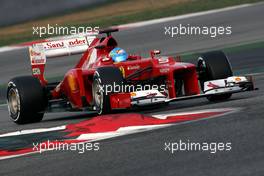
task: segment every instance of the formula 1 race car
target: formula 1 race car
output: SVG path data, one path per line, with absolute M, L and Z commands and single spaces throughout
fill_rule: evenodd
M 99 115 L 109 113 L 113 110 L 118 109 L 126 109 L 138 106 L 152 105 L 161 103 L 164 104 L 174 101 L 196 98 L 205 97 L 210 101 L 227 100 L 233 93 L 254 90 L 253 82 L 251 77 L 239 76 L 233 76 L 232 70 L 229 62 L 225 54 L 221 51 L 214 51 L 202 54 L 197 60 L 197 65 L 181 62 L 179 58 L 163 56 L 159 56 L 160 50 L 151 50 L 149 58 L 143 58 L 137 55 L 128 55 L 126 61 L 118 62 L 114 62 L 110 53 L 118 44 L 111 34 L 119 29 L 105 29 L 96 34 L 92 33 L 75 37 L 65 37 L 60 40 L 53 40 L 42 43 L 32 45 L 29 49 L 30 58 L 32 69 L 32 76 L 23 76 L 14 78 L 8 83 L 7 94 L 8 109 L 12 120 L 16 123 L 21 124 L 41 121 L 45 112 L 53 112 L 57 110 L 70 111 L 92 111 L 98 113 Z M 68 71 L 60 82 L 48 82 L 44 76 L 44 70 L 47 58 L 77 54 L 83 53 L 82 57 L 74 68 Z

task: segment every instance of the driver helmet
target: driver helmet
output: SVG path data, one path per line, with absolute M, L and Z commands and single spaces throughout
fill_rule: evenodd
M 112 50 L 111 51 L 109 54 L 109 55 L 112 59 L 114 62 L 122 62 L 127 60 L 128 56 L 128 55 L 125 50 L 117 47 Z

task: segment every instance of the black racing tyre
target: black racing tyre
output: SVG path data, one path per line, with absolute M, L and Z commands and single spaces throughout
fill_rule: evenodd
M 32 76 L 20 76 L 22 77 L 17 77 L 10 80 L 8 84 L 7 91 L 7 100 L 9 113 L 11 118 L 15 123 L 20 124 L 38 122 L 42 120 L 44 113 L 44 111 L 47 105 L 47 98 L 46 98 L 44 89 L 38 79 Z
M 112 67 L 108 66 L 110 67 L 105 67 L 97 68 L 94 75 L 92 88 L 93 100 L 93 106 L 94 104 L 96 110 L 99 115 L 104 114 L 110 113 L 111 112 L 110 95 L 110 94 L 114 92 L 117 93 L 118 90 L 114 90 L 114 87 L 120 86 L 120 88 L 122 87 L 124 79 L 122 74 L 120 70 L 116 67 Z M 105 88 L 108 86 L 110 88 Z M 110 90 L 111 88 L 112 86 L 112 90 Z
M 210 52 L 204 53 L 198 58 L 197 69 L 202 90 L 204 89 L 204 82 L 211 80 L 222 79 L 224 79 L 228 77 L 233 76 L 233 74 L 231 66 L 227 57 L 222 51 L 214 51 Z M 216 101 L 229 99 L 232 95 L 233 94 L 228 94 L 214 95 L 207 97 L 209 101 Z

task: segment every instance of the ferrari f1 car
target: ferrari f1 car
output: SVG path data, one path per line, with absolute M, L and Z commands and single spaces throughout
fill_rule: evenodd
M 228 59 L 222 51 L 215 51 L 201 54 L 197 61 L 197 65 L 194 64 L 181 62 L 179 58 L 160 56 L 160 51 L 156 50 L 150 51 L 150 57 L 146 58 L 136 55 L 128 55 L 127 60 L 122 62 L 114 62 L 109 53 L 119 45 L 110 33 L 118 31 L 117 29 L 105 29 L 96 34 L 91 34 L 75 37 L 70 37 L 32 45 L 29 49 L 30 58 L 32 70 L 32 76 L 23 76 L 14 78 L 8 83 L 7 94 L 8 109 L 12 120 L 16 123 L 21 124 L 41 121 L 45 112 L 52 112 L 57 110 L 70 111 L 92 111 L 98 113 L 99 115 L 109 113 L 113 110 L 118 109 L 126 109 L 138 106 L 152 105 L 161 103 L 166 104 L 170 102 L 196 98 L 205 97 L 210 101 L 228 100 L 232 94 L 240 92 L 254 90 L 254 86 L 251 77 L 241 76 L 234 76 Z M 68 71 L 60 82 L 48 82 L 44 76 L 44 70 L 47 58 L 77 54 L 83 54 L 76 66 Z

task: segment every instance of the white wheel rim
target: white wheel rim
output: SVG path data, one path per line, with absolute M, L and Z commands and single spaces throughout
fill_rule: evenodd
M 103 93 L 101 87 L 101 86 L 98 80 L 95 80 L 93 86 L 93 96 L 94 104 L 96 107 L 96 109 L 98 112 L 100 114 L 102 110 L 103 98 Z
M 17 89 L 13 88 L 11 88 L 8 93 L 8 105 L 10 113 L 14 115 L 19 113 L 20 111 L 20 99 Z

